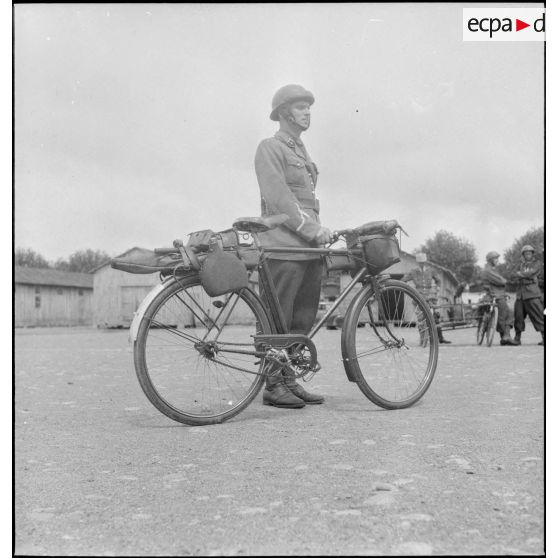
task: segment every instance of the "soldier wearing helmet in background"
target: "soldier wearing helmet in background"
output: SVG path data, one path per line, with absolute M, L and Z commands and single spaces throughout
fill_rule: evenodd
M 416 260 L 419 265 L 403 276 L 402 281 L 413 281 L 415 287 L 423 296 L 427 301 L 433 312 L 436 325 L 439 342 L 445 344 L 449 344 L 452 342 L 444 338 L 441 325 L 439 325 L 441 315 L 435 308 L 438 303 L 438 290 L 441 283 L 440 277 L 433 270 L 430 266 L 426 266 L 427 257 L 425 253 L 416 253 Z
M 331 231 L 320 224 L 319 213 L 319 203 L 315 194 L 318 171 L 299 136 L 310 127 L 310 106 L 315 102 L 312 93 L 299 85 L 291 84 L 278 89 L 273 98 L 270 119 L 279 123 L 279 129 L 273 137 L 263 140 L 258 146 L 255 157 L 255 169 L 260 190 L 262 216 L 285 214 L 289 216 L 289 220 L 279 227 L 257 235 L 262 246 L 317 247 L 331 241 Z M 321 288 L 322 262 L 320 255 L 278 254 L 269 254 L 268 263 L 289 332 L 307 334 L 313 325 L 318 309 Z M 320 395 L 309 393 L 295 381 L 294 376 L 283 371 L 282 375 L 267 376 L 263 397 L 264 404 L 289 408 L 299 408 L 307 404 L 321 404 L 325 399 Z
M 514 309 L 514 318 L 515 340 L 516 344 L 521 344 L 521 335 L 525 328 L 525 315 L 529 316 L 536 331 L 540 332 L 542 336 L 542 340 L 538 345 L 544 345 L 545 337 L 545 319 L 541 293 L 538 282 L 538 277 L 541 272 L 541 265 L 539 261 L 535 259 L 535 249 L 530 245 L 524 245 L 521 250 L 521 258 L 518 271 L 511 275 L 519 284 Z
M 506 301 L 506 293 L 505 288 L 507 281 L 496 269 L 498 261 L 500 255 L 494 251 L 489 251 L 486 256 L 486 264 L 482 271 L 481 276 L 484 287 L 490 296 L 495 296 L 498 309 L 498 317 L 497 330 L 501 335 L 500 345 L 518 345 L 510 336 L 510 330 L 513 323 L 513 318 L 512 313 Z

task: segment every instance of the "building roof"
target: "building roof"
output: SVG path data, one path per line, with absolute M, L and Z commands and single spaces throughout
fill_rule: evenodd
M 93 276 L 89 273 L 80 273 L 63 271 L 46 268 L 35 268 L 19 266 L 14 266 L 14 284 L 22 284 L 50 286 L 61 286 L 85 288 L 93 289 Z

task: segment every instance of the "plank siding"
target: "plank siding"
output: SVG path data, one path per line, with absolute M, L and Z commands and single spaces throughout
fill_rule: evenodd
M 109 264 L 95 270 L 93 281 L 93 325 L 99 328 L 108 328 L 129 327 L 139 304 L 155 284 L 160 283 L 158 273 L 150 274 L 131 274 L 111 268 Z
M 143 299 L 160 280 L 158 273 L 148 274 L 133 274 L 114 269 L 107 264 L 96 269 L 93 276 L 93 326 L 100 328 L 114 328 L 129 327 L 133 319 L 134 313 Z M 245 303 L 235 308 L 230 317 L 230 323 L 239 324 L 249 324 L 254 319 Z M 183 317 L 187 323 L 181 325 L 188 327 L 194 324 L 194 316 L 186 313 Z M 214 306 L 203 309 L 212 317 L 217 314 L 218 310 Z M 196 290 L 200 295 L 199 299 L 197 294 L 193 295 L 199 300 L 207 300 L 205 296 L 201 296 L 203 292 L 200 286 Z M 175 318 L 159 318 L 172 326 Z M 257 277 L 252 277 L 253 282 L 252 287 L 257 286 Z M 130 255 L 138 248 L 132 248 L 125 254 Z M 226 300 L 224 296 L 219 300 Z
M 83 326 L 92 325 L 92 289 L 75 287 L 16 284 L 15 289 L 14 301 L 15 327 L 52 326 Z

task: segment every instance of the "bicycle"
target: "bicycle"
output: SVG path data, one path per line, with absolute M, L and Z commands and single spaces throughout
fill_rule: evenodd
M 477 344 L 481 346 L 486 336 L 486 343 L 489 348 L 492 344 L 496 329 L 498 318 L 498 308 L 495 296 L 491 296 L 491 300 L 479 306 L 478 308 L 480 315 L 478 318 L 477 333 Z
M 433 311 L 448 313 L 448 318 L 440 320 L 438 324 L 444 330 L 450 330 L 472 328 L 476 329 L 476 340 L 478 345 L 482 345 L 485 340 L 488 347 L 492 345 L 498 319 L 498 309 L 495 297 L 492 297 L 488 300 L 473 304 L 469 303 L 467 304 L 460 302 L 451 303 L 447 297 L 443 297 L 449 302 L 433 306 Z
M 136 373 L 141 387 L 150 402 L 161 412 L 175 421 L 195 426 L 222 423 L 244 410 L 260 391 L 268 374 L 278 374 L 288 368 L 297 378 L 307 382 L 321 369 L 312 339 L 339 305 L 360 282 L 361 288 L 351 301 L 343 324 L 341 338 L 342 361 L 349 381 L 354 382 L 370 401 L 386 409 L 400 409 L 413 405 L 426 393 L 433 379 L 438 359 L 438 342 L 435 324 L 427 302 L 413 287 L 380 273 L 399 258 L 389 256 L 381 262 L 382 250 L 399 250 L 395 234 L 401 228 L 397 221 L 376 222 L 334 233 L 334 242 L 345 238 L 348 248 L 262 248 L 257 235 L 284 222 L 285 216 L 237 219 L 231 230 L 215 233 L 201 246 L 186 246 L 175 240 L 173 248 L 155 249 L 158 258 L 167 258 L 160 282 L 140 305 L 130 328 Z M 278 252 L 318 254 L 331 261 L 330 267 L 351 270 L 352 281 L 307 335 L 288 334 L 267 264 L 267 255 Z M 230 292 L 214 296 L 202 282 L 213 247 L 215 253 L 233 255 L 242 265 L 247 278 L 257 270 L 258 280 L 239 284 Z M 231 241 L 232 231 L 237 237 L 248 234 L 254 239 L 251 248 Z

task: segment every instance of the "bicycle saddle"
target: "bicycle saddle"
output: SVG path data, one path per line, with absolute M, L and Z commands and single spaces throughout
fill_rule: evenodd
M 289 216 L 285 214 L 280 214 L 264 217 L 245 217 L 236 219 L 232 226 L 237 230 L 254 233 L 264 232 L 275 228 L 288 220 Z

